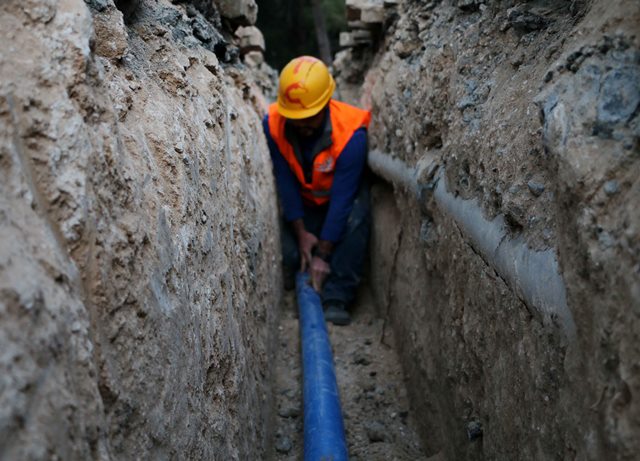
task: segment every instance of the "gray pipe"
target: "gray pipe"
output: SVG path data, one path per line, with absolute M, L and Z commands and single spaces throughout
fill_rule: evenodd
M 576 330 L 575 323 L 567 304 L 565 285 L 560 272 L 557 256 L 554 249 L 537 251 L 530 248 L 521 236 L 512 239 L 508 233 L 504 218 L 501 214 L 492 220 L 485 219 L 482 207 L 474 200 L 467 200 L 457 197 L 447 190 L 443 167 L 440 167 L 432 183 L 433 194 L 438 207 L 454 220 L 470 243 L 535 315 L 542 319 L 544 325 L 557 325 L 568 341 L 575 340 Z M 376 150 L 371 150 L 368 161 L 372 170 L 387 180 L 419 196 L 422 186 L 418 179 L 426 169 L 436 169 L 435 160 L 427 156 L 414 168 L 408 166 L 402 161 Z

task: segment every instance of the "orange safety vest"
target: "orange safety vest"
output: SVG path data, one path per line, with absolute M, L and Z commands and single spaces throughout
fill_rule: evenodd
M 336 161 L 348 143 L 355 131 L 362 127 L 368 127 L 371 116 L 370 112 L 332 99 L 329 104 L 330 121 L 332 129 L 331 138 L 332 143 L 329 147 L 317 154 L 314 159 L 311 183 L 306 183 L 302 167 L 295 154 L 293 147 L 285 136 L 285 126 L 286 118 L 280 115 L 277 110 L 277 104 L 272 104 L 269 109 L 269 131 L 280 152 L 296 176 L 301 186 L 301 193 L 304 200 L 308 203 L 315 205 L 323 205 L 329 201 Z

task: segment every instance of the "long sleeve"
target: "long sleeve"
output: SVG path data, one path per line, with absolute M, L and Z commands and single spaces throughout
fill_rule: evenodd
M 272 161 L 274 174 L 279 195 L 284 215 L 286 221 L 291 221 L 304 217 L 304 212 L 302 198 L 298 181 L 288 164 L 280 152 L 269 131 L 268 120 L 268 115 L 263 118 L 263 127 L 267 141 Z
M 353 203 L 356 197 L 366 162 L 367 150 L 367 131 L 363 127 L 354 133 L 336 162 L 328 212 L 319 239 L 335 242 L 340 239 L 345 229 L 348 217 L 353 207 Z

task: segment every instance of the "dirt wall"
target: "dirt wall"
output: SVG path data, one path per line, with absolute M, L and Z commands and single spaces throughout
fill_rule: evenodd
M 374 191 L 374 228 L 371 255 L 373 284 L 381 311 L 388 314 L 399 338 L 413 406 L 420 416 L 424 443 L 431 455 L 439 453 L 446 459 L 632 459 L 639 450 L 640 396 L 640 215 L 634 208 L 640 197 L 640 82 L 640 9 L 637 2 L 465 1 L 422 2 L 406 0 L 388 11 L 370 46 L 357 46 L 341 53 L 335 62 L 342 95 L 374 110 L 370 134 L 372 148 L 414 170 L 418 165 L 417 194 L 409 187 L 378 184 Z M 558 263 L 534 272 L 535 278 L 560 280 L 559 311 L 540 309 L 540 300 L 523 289 L 524 273 L 509 273 L 499 254 L 483 247 L 482 242 L 496 236 L 469 233 L 468 210 L 480 210 L 474 222 L 500 228 L 498 248 L 505 242 L 520 250 L 525 260 L 545 254 Z M 450 202 L 465 203 L 457 215 L 443 207 L 442 190 Z
M 262 136 L 257 136 L 264 104 L 254 78 L 240 62 L 230 33 L 212 2 L 31 0 L 1 2 L 0 16 L 0 292 L 0 459 L 261 459 L 268 441 L 271 342 L 280 287 L 276 210 L 267 148 Z

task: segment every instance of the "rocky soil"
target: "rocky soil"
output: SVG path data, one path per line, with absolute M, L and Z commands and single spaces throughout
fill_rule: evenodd
M 344 420 L 346 436 L 350 460 L 359 461 L 405 460 L 409 461 L 426 459 L 416 431 L 414 417 L 410 409 L 401 367 L 391 330 L 385 327 L 385 321 L 377 315 L 367 287 L 360 291 L 358 303 L 353 308 L 353 323 L 345 328 L 328 325 Z M 303 417 L 301 354 L 296 302 L 293 291 L 285 296 L 282 315 L 278 329 L 279 334 L 277 354 L 275 390 L 277 413 L 273 459 L 280 460 L 301 460 L 303 452 Z
M 375 225 L 372 250 L 372 288 L 382 310 L 389 311 L 408 381 L 412 407 L 421 409 L 419 423 L 428 455 L 442 454 L 448 459 L 634 459 L 639 451 L 640 426 L 640 215 L 634 207 L 640 198 L 640 29 L 640 6 L 634 1 L 443 1 L 425 2 L 406 0 L 387 12 L 372 45 L 354 46 L 338 55 L 336 66 L 342 96 L 372 108 L 371 145 L 411 169 L 428 164 L 418 181 L 420 197 L 403 187 L 378 186 L 374 194 Z M 570 327 L 566 330 L 558 317 L 535 308 L 519 288 L 517 272 L 508 278 L 497 269 L 492 254 L 482 250 L 460 222 L 446 211 L 432 193 L 443 180 L 444 188 L 487 222 L 502 222 L 503 241 L 522 247 L 532 257 L 545 251 L 557 255 Z
M 257 79 L 239 62 L 239 50 L 227 25 L 237 17 L 224 18 L 212 2 L 11 0 L 0 3 L 0 249 L 0 458 L 10 460 L 105 459 L 260 459 L 270 440 L 270 363 L 280 289 L 276 211 L 268 151 L 259 131 L 264 105 Z

